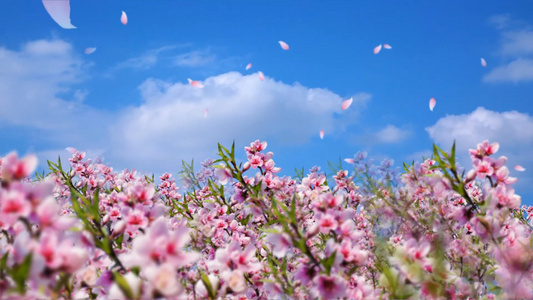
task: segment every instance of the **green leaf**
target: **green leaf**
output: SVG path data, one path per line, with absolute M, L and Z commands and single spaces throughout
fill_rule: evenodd
M 113 277 L 114 281 L 119 287 L 126 297 L 126 298 L 130 299 L 134 299 L 134 295 L 132 290 L 125 278 L 116 271 L 113 271 Z
M 336 255 L 336 251 L 334 251 L 330 256 L 326 258 L 321 261 L 327 273 L 327 275 L 330 275 L 331 269 L 335 261 Z
M 201 271 L 199 269 L 200 276 L 201 274 L 201 279 L 205 286 L 208 292 L 209 298 L 212 299 L 216 299 L 216 292 L 211 284 L 211 283 L 207 275 Z
M 12 268 L 8 272 L 11 277 L 16 284 L 16 290 L 20 293 L 24 293 L 25 289 L 26 281 L 27 280 L 29 276 L 32 259 L 32 253 L 31 253 L 27 255 L 22 263 L 17 265 Z

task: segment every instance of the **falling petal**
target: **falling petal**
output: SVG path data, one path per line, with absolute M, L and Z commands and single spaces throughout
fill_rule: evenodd
M 347 158 L 343 160 L 348 163 L 353 164 L 355 163 L 355 160 L 352 158 Z
M 431 98 L 429 102 L 429 107 L 432 112 L 436 104 L 436 102 L 435 98 Z
M 375 47 L 373 51 L 375 53 L 373 54 L 378 54 L 380 51 L 382 47 L 381 43 L 380 45 Z
M 485 66 L 486 68 L 487 64 L 484 58 L 481 58 L 481 64 L 484 68 Z
M 343 101 L 341 108 L 343 110 L 345 110 L 350 107 L 353 101 L 353 98 L 350 98 L 350 99 Z
M 188 77 L 189 84 L 194 87 L 201 88 L 203 88 L 204 87 L 202 83 L 199 81 L 194 81 L 189 78 Z
M 389 44 L 385 44 L 384 43 L 383 48 L 387 49 L 391 49 L 392 48 Z
M 94 53 L 96 51 L 96 47 L 89 47 L 85 49 L 84 52 L 84 53 L 88 55 Z
M 204 113 L 204 117 L 207 117 L 209 112 L 208 109 L 205 109 Z
M 43 4 L 45 8 L 48 13 L 56 23 L 65 29 L 72 29 L 77 28 L 71 24 L 70 15 L 70 0 L 43 0 Z
M 71 147 L 67 147 L 64 149 L 73 154 L 77 152 L 77 150 L 75 148 Z
M 126 13 L 123 11 L 122 10 L 121 21 L 125 26 L 127 24 L 128 20 Z
M 246 70 L 248 70 L 252 67 L 252 63 L 250 63 L 246 66 Z
M 258 76 L 259 80 L 263 81 L 264 80 L 264 76 L 262 72 L 260 71 L 259 70 Z
M 289 50 L 289 48 L 288 44 L 282 41 L 279 41 L 279 43 L 282 48 L 282 49 L 287 50 Z
M 323 139 L 324 137 L 324 130 L 320 130 L 320 138 Z
M 514 165 L 514 169 L 517 171 L 521 171 L 519 172 L 525 171 L 525 168 L 520 165 L 516 165 L 515 167 Z

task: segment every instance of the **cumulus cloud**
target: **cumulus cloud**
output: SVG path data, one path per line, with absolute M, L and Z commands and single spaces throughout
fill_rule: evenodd
M 357 106 L 362 107 L 371 97 L 367 94 L 354 95 L 354 109 L 341 113 L 340 106 L 344 98 L 326 89 L 304 87 L 298 84 L 289 85 L 267 77 L 264 81 L 259 81 L 256 74 L 244 76 L 236 71 L 207 78 L 202 89 L 195 88 L 185 83 L 173 83 L 150 79 L 143 83 L 140 88 L 144 103 L 140 106 L 128 108 L 119 114 L 118 121 L 112 126 L 111 137 L 113 151 L 119 155 L 115 158 L 138 162 L 147 165 L 160 165 L 170 161 L 178 163 L 183 159 L 213 157 L 218 142 L 228 146 L 234 139 L 240 147 L 256 139 L 274 141 L 293 145 L 305 143 L 316 137 L 319 131 L 333 132 L 342 128 L 340 124 L 350 124 L 357 120 Z M 209 115 L 204 117 L 204 109 L 209 109 Z
M 304 144 L 317 137 L 320 129 L 332 134 L 342 132 L 347 125 L 355 123 L 371 96 L 365 93 L 340 96 L 326 89 L 305 87 L 297 83 L 287 84 L 267 77 L 261 82 L 256 74 L 248 75 L 232 72 L 206 78 L 203 82 L 205 88 L 195 88 L 184 82 L 168 82 L 155 79 L 148 79 L 138 87 L 142 103 L 111 112 L 92 107 L 83 102 L 90 91 L 82 86 L 85 65 L 83 58 L 74 53 L 70 44 L 59 40 L 26 43 L 20 50 L 15 51 L 0 47 L 0 117 L 0 130 L 8 136 L 14 136 L 14 132 L 19 132 L 18 136 L 33 136 L 30 144 L 39 145 L 38 149 L 27 149 L 37 151 L 43 165 L 45 159 L 57 160 L 57 154 L 68 156 L 64 148 L 70 146 L 101 156 L 113 166 L 119 169 L 128 167 L 158 173 L 179 169 L 182 160 L 215 158 L 217 142 L 229 146 L 235 139 L 237 147 L 242 147 L 257 139 L 292 145 Z M 342 100 L 354 96 L 354 102 L 348 111 L 341 111 Z M 204 117 L 205 108 L 209 110 L 208 116 Z
M 24 44 L 18 52 L 0 46 L 0 96 L 0 129 L 8 131 L 13 128 L 26 129 L 31 128 L 33 134 L 37 136 L 36 140 L 69 140 L 73 142 L 80 140 L 79 133 L 85 131 L 85 124 L 90 124 L 97 128 L 106 115 L 82 104 L 83 92 L 73 91 L 71 87 L 83 81 L 83 72 L 85 65 L 81 59 L 75 55 L 70 44 L 60 40 L 40 40 Z M 64 95 L 61 99 L 58 94 Z
M 508 157 L 508 163 L 510 168 L 518 163 L 529 169 L 533 169 L 533 157 L 530 150 L 533 149 L 533 116 L 515 111 L 501 112 L 496 112 L 480 107 L 470 114 L 458 115 L 449 115 L 438 120 L 436 124 L 426 129 L 433 141 L 447 150 L 451 149 L 454 139 L 456 142 L 456 151 L 462 158 L 460 161 L 464 166 L 470 168 L 471 164 L 468 154 L 468 149 L 474 149 L 478 143 L 487 140 L 500 143 L 500 149 L 497 155 L 504 155 Z M 530 182 L 532 178 L 524 178 L 526 182 Z

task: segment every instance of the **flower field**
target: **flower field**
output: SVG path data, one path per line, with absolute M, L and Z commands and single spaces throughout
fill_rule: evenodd
M 307 174 L 299 170 L 295 177 L 281 177 L 266 142 L 256 141 L 244 148 L 248 160 L 240 164 L 235 160 L 236 148 L 219 145 L 219 159 L 206 161 L 197 173 L 189 163 L 175 179 L 168 172 L 158 178 L 137 175 L 135 171 L 116 172 L 110 167 L 85 158 L 85 153 L 74 150 L 68 165 L 48 161 L 50 172 L 29 179 L 38 164 L 35 156 L 20 158 L 13 152 L 0 159 L 0 295 L 2 299 L 462 299 L 533 299 L 533 246 L 531 221 L 533 207 L 521 206 L 521 199 L 511 186 L 518 180 L 510 176 L 505 157 L 497 157 L 498 143 L 483 142 L 469 152 L 473 163 L 463 169 L 456 163 L 455 145 L 448 153 L 434 145 L 433 158 L 394 169 L 390 160 L 374 166 L 363 152 L 332 166 L 334 176 L 327 176 L 315 167 Z M 186 188 L 180 191 L 175 181 L 180 176 Z

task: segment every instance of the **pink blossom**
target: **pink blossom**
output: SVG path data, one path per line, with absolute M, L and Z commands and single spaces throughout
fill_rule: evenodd
M 337 275 L 333 275 L 329 276 L 322 274 L 317 276 L 314 281 L 317 286 L 318 291 L 320 296 L 324 299 L 336 299 L 340 298 L 345 297 L 346 293 L 347 283 L 343 278 Z
M 334 216 L 333 216 L 329 214 L 325 214 L 320 218 L 319 225 L 319 231 L 325 234 L 329 233 L 332 230 L 336 230 L 338 226 L 338 223 Z

